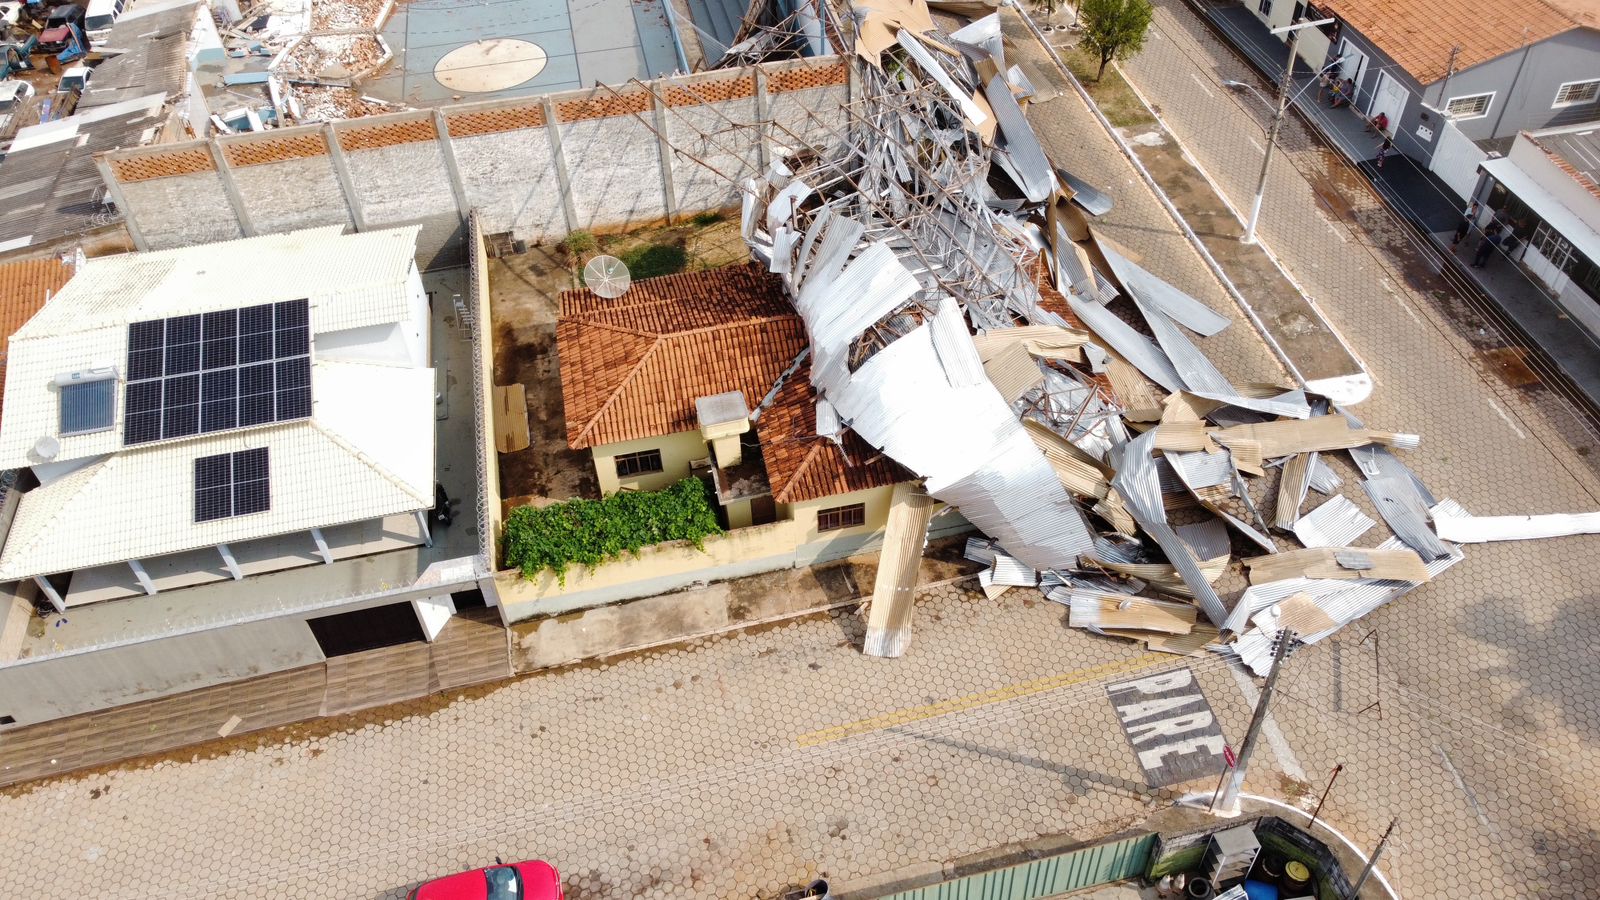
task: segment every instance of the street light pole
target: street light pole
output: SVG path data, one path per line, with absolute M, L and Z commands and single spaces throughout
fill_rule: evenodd
M 1270 163 L 1279 131 L 1290 99 L 1290 89 L 1293 83 L 1297 37 L 1300 29 L 1333 23 L 1333 18 L 1314 21 L 1294 24 L 1271 30 L 1273 34 L 1289 33 L 1288 48 L 1288 59 L 1285 71 L 1279 85 L 1279 94 L 1274 117 L 1268 135 L 1257 187 L 1249 219 L 1242 240 L 1243 244 L 1255 243 L 1257 226 L 1264 197 Z
M 1220 799 L 1214 801 L 1214 810 L 1221 809 L 1220 815 L 1232 816 L 1238 813 L 1239 795 L 1245 779 L 1246 771 L 1265 720 L 1288 649 L 1295 637 L 1295 632 L 1284 628 L 1278 634 L 1272 667 L 1258 701 L 1235 764 L 1230 773 Z

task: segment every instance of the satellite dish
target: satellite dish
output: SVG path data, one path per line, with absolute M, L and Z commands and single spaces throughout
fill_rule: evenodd
M 60 448 L 58 440 L 51 436 L 47 435 L 39 438 L 34 445 L 34 452 L 40 458 L 47 461 L 52 460 L 58 455 Z
M 627 291 L 631 284 L 631 276 L 627 267 L 620 259 L 607 255 L 598 255 L 588 261 L 584 268 L 583 277 L 585 285 L 600 297 L 611 299 L 619 297 Z

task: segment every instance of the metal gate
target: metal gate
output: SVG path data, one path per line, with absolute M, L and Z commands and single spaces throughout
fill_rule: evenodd
M 1472 194 L 1478 183 L 1477 167 L 1487 157 L 1487 153 L 1479 148 L 1457 128 L 1453 122 L 1445 119 L 1441 126 L 1436 149 L 1428 167 L 1463 200 Z
M 1024 863 L 891 895 L 880 900 L 1033 900 L 1142 876 L 1145 872 L 1156 837 L 1152 832 Z

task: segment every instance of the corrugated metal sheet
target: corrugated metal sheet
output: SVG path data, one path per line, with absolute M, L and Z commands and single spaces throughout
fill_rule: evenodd
M 1293 532 L 1305 547 L 1344 547 L 1353 546 L 1355 541 L 1377 524 L 1344 495 L 1337 495 L 1303 516 L 1294 524 Z
M 1140 834 L 1120 840 L 1074 850 L 1012 866 L 889 895 L 879 900 L 1034 900 L 1143 876 L 1157 839 L 1155 834 Z
M 1425 562 L 1445 557 L 1451 551 L 1436 535 L 1427 521 L 1427 514 L 1421 497 L 1411 481 L 1386 476 L 1366 480 L 1362 486 L 1381 515 L 1401 541 L 1419 554 Z
M 1157 542 L 1194 596 L 1200 607 L 1214 624 L 1221 626 L 1227 618 L 1226 607 L 1202 572 L 1189 548 L 1167 524 L 1156 466 L 1151 453 L 1158 430 L 1152 429 L 1119 448 L 1114 464 L 1117 472 L 1111 484 L 1125 499 L 1131 513 L 1140 526 Z
M 1112 248 L 1106 240 L 1102 239 L 1096 243 L 1116 276 L 1139 300 L 1160 311 L 1190 330 L 1205 336 L 1215 335 L 1227 327 L 1231 320 L 1134 263 Z
M 994 574 L 993 579 L 994 583 L 1008 586 L 1035 587 L 1038 583 L 1038 573 L 1031 567 L 1017 559 L 1003 552 L 997 552 L 993 561 Z
M 1472 543 L 1532 539 L 1600 533 L 1600 513 L 1478 517 L 1471 515 L 1453 501 L 1442 501 L 1430 510 L 1440 537 L 1452 541 Z

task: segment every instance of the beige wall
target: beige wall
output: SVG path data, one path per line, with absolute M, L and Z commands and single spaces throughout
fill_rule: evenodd
M 591 450 L 601 494 L 610 494 L 622 489 L 650 491 L 660 490 L 690 475 L 690 462 L 707 458 L 708 452 L 698 430 L 596 446 Z M 657 449 L 662 455 L 663 472 L 624 479 L 617 478 L 614 458 L 619 455 Z
M 670 542 L 643 549 L 639 554 L 608 562 L 591 571 L 576 566 L 568 571 L 565 585 L 548 571 L 528 580 L 516 569 L 496 573 L 494 584 L 507 622 L 563 613 L 676 590 L 696 584 L 829 561 L 876 548 L 881 544 L 894 488 L 883 487 L 818 500 L 778 506 L 779 521 L 767 525 L 739 527 L 736 522 L 749 520 L 749 502 L 738 503 L 731 515 L 736 524 L 728 533 L 705 540 L 703 553 L 686 542 Z M 865 504 L 865 525 L 853 528 L 818 533 L 816 523 L 818 510 L 855 503 Z M 969 529 L 970 525 L 956 512 L 934 517 L 930 530 L 937 537 Z
M 796 527 L 794 522 L 780 521 L 772 524 L 739 529 L 705 540 L 703 552 L 687 542 L 670 542 L 642 549 L 638 556 L 625 556 L 590 570 L 574 566 L 567 573 L 565 586 L 552 572 L 543 572 L 529 580 L 517 569 L 496 573 L 496 588 L 508 621 L 555 614 L 679 589 L 697 583 L 736 577 L 790 567 L 795 563 Z

